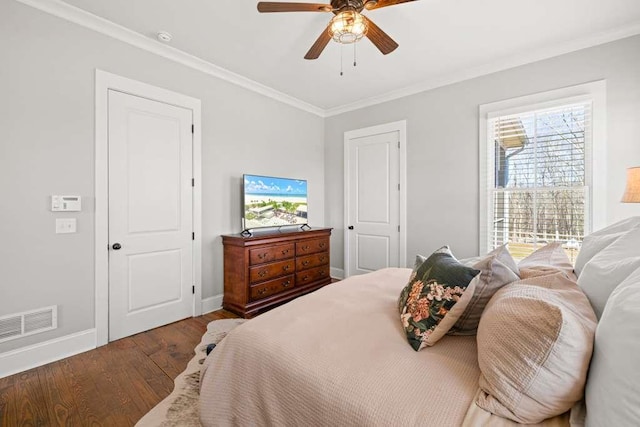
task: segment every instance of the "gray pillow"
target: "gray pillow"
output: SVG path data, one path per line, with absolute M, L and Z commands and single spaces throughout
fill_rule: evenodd
M 508 284 L 520 279 L 516 272 L 518 268 L 506 245 L 499 247 L 485 256 L 478 259 L 473 259 L 473 265 L 470 260 L 460 262 L 482 272 L 474 290 L 473 296 L 461 316 L 448 333 L 450 335 L 475 335 L 483 312 L 490 299 L 499 289 Z

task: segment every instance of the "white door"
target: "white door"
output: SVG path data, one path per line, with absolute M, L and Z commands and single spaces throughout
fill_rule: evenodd
M 109 341 L 114 340 L 191 316 L 193 312 L 192 183 L 192 110 L 110 90 L 108 97 L 109 199 Z
M 345 136 L 347 159 L 347 194 L 346 201 L 347 251 L 347 275 L 362 274 L 388 267 L 398 267 L 400 258 L 400 203 L 399 130 L 390 132 L 374 133 L 361 136 Z

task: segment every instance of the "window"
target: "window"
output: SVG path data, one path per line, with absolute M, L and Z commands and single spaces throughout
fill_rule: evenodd
M 489 111 L 486 105 L 481 108 L 481 127 L 485 132 L 480 146 L 484 153 L 484 162 L 481 166 L 481 206 L 486 212 L 481 217 L 481 254 L 507 242 L 515 259 L 522 259 L 540 247 L 552 241 L 561 241 L 570 258 L 574 261 L 585 235 L 591 231 L 593 222 L 594 168 L 594 135 L 600 137 L 601 131 L 594 128 L 594 113 L 597 103 L 592 95 L 578 97 L 558 98 L 542 103 L 530 104 L 519 102 L 512 108 Z M 605 214 L 598 212 L 598 218 Z

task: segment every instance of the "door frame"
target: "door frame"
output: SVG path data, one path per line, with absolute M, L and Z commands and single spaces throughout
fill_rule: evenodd
M 193 317 L 201 315 L 202 283 L 201 265 L 202 260 L 201 203 L 201 100 L 97 69 L 95 75 L 95 215 L 94 219 L 95 293 L 95 322 L 97 347 L 107 344 L 109 339 L 109 273 L 108 246 L 109 242 L 108 205 L 108 91 L 112 90 L 192 110 L 194 130 L 193 135 L 192 168 L 194 182 L 192 204 L 193 230 L 196 236 L 192 242 L 193 254 L 193 278 L 195 289 L 193 297 Z
M 349 180 L 349 141 L 352 139 L 397 131 L 399 139 L 399 179 L 400 183 L 399 206 L 399 224 L 400 228 L 399 237 L 399 267 L 406 267 L 407 249 L 406 210 L 407 196 L 406 157 L 407 134 L 406 129 L 407 120 L 393 122 L 359 129 L 344 132 L 344 234 L 344 273 L 345 279 L 351 275 L 349 259 L 349 231 L 347 227 L 349 221 L 350 203 Z

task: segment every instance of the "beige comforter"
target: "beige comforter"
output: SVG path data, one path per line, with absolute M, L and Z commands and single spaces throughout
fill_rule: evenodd
M 479 415 L 481 425 L 487 425 L 486 414 L 472 403 L 478 389 L 479 374 L 475 337 L 446 337 L 433 346 L 416 353 L 406 341 L 397 310 L 397 298 L 411 271 L 407 269 L 385 269 L 366 275 L 353 277 L 292 301 L 234 329 L 204 362 L 201 378 L 201 420 L 204 426 L 406 426 L 414 425 L 447 426 L 473 425 Z

